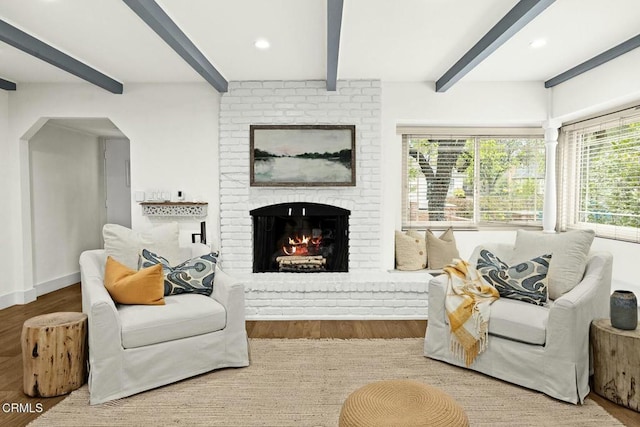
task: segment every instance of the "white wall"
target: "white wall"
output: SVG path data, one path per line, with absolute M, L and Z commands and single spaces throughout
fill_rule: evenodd
M 16 283 L 15 255 L 11 250 L 13 240 L 17 235 L 11 227 L 3 226 L 9 223 L 16 206 L 20 202 L 14 198 L 19 187 L 13 179 L 17 170 L 15 158 L 18 151 L 17 147 L 10 147 L 9 140 L 8 118 L 9 112 L 9 91 L 0 90 L 0 194 L 4 195 L 0 200 L 0 269 L 3 273 L 0 277 L 0 308 L 20 302 L 14 299 L 13 290 L 17 288 Z
M 401 228 L 401 136 L 396 134 L 396 125 L 469 126 L 540 126 L 547 117 L 547 93 L 540 82 L 505 83 L 492 82 L 480 83 L 459 83 L 444 93 L 435 93 L 435 83 L 414 83 L 382 82 L 382 156 L 384 160 L 383 175 L 383 227 L 382 245 L 385 251 L 383 255 L 383 266 L 387 269 L 394 269 L 394 230 Z M 494 232 L 468 232 L 463 239 L 470 242 L 487 240 L 493 237 Z M 467 251 L 466 246 L 463 241 L 463 250 Z M 479 237 L 470 237 L 474 234 Z
M 552 116 L 565 122 L 571 120 L 579 119 L 589 115 L 600 113 L 608 109 L 615 108 L 630 103 L 640 103 L 640 79 L 637 72 L 640 68 L 640 49 L 636 49 L 611 61 L 552 88 Z
M 101 247 L 102 243 L 101 233 L 104 217 L 104 192 L 102 155 L 98 137 L 48 124 L 39 130 L 29 142 L 31 197 L 34 282 L 39 295 L 79 281 L 78 257 L 82 251 Z
M 128 165 L 130 165 L 130 145 L 128 139 L 114 138 L 107 138 L 103 140 L 104 152 L 105 183 L 106 201 L 107 210 L 106 215 L 106 222 L 120 225 L 131 228 L 131 194 Z
M 209 202 L 208 233 L 217 236 L 218 188 L 218 115 L 220 95 L 207 84 L 127 84 L 123 95 L 114 95 L 88 84 L 22 84 L 17 91 L 9 94 L 9 125 L 8 138 L 1 142 L 2 162 L 0 189 L 6 198 L 0 211 L 0 237 L 4 237 L 0 247 L 0 262 L 5 264 L 0 284 L 0 308 L 8 302 L 34 299 L 33 272 L 30 263 L 30 220 L 26 208 L 30 204 L 20 184 L 26 179 L 23 175 L 28 166 L 28 155 L 21 146 L 20 140 L 30 137 L 29 131 L 41 117 L 92 117 L 109 118 L 131 141 L 131 169 L 132 191 L 161 188 L 171 191 L 179 189 Z M 132 228 L 142 228 L 163 220 L 152 220 L 142 216 L 140 206 L 132 202 Z M 191 232 L 199 232 L 199 220 L 180 221 L 182 242 L 190 241 Z

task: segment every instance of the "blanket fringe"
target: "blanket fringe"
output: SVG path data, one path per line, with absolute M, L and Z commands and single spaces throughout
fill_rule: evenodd
M 476 358 L 488 348 L 488 324 L 479 319 L 477 319 L 480 323 L 479 328 L 480 334 L 477 341 L 472 346 L 467 349 L 458 340 L 455 334 L 450 334 L 450 350 L 454 357 L 464 362 L 467 368 L 474 362 Z

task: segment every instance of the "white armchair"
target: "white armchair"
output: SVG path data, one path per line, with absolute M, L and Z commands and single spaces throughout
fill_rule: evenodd
M 511 299 L 501 298 L 491 305 L 488 347 L 469 368 L 500 379 L 542 392 L 560 400 L 573 403 L 582 403 L 589 391 L 590 358 L 589 351 L 589 330 L 591 321 L 596 318 L 608 317 L 608 307 L 611 284 L 612 256 L 605 252 L 589 253 L 586 270 L 582 281 L 570 291 L 543 307 Z M 447 276 L 443 275 L 431 280 L 429 284 L 429 311 L 424 350 L 425 356 L 465 368 L 464 362 L 453 356 L 450 350 L 450 331 L 444 308 Z M 494 244 L 482 245 L 507 263 L 513 251 L 513 245 Z M 471 264 L 475 267 L 476 260 L 472 257 Z
M 106 255 L 105 250 L 90 250 L 82 253 L 80 258 L 83 313 L 88 314 L 89 378 L 90 404 L 96 404 L 124 397 L 219 368 L 249 366 L 248 349 L 244 310 L 244 290 L 242 285 L 216 267 L 212 296 L 190 294 L 165 297 L 165 306 L 123 305 L 114 303 L 103 284 Z M 202 254 L 207 248 L 200 244 L 181 249 L 185 260 Z

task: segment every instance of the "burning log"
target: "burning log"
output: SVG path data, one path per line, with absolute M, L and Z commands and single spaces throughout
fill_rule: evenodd
M 289 256 L 314 256 L 318 251 L 321 245 L 322 239 L 321 237 L 315 237 L 303 235 L 300 237 L 296 236 L 288 238 L 288 245 L 282 245 L 282 252 Z
M 323 271 L 325 270 L 326 260 L 323 256 L 280 256 L 276 258 L 279 266 L 279 271 L 288 272 L 304 272 Z
M 306 264 L 299 265 L 295 265 L 281 265 L 279 268 L 279 272 L 319 272 L 325 271 L 324 265 L 304 265 Z
M 289 264 L 298 265 L 326 265 L 326 259 L 322 256 L 280 256 L 275 259 L 281 265 Z

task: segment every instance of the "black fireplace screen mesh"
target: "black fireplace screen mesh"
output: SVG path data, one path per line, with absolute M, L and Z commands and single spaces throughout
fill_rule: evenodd
M 268 206 L 250 211 L 253 218 L 253 272 L 298 272 L 302 273 L 319 272 L 348 272 L 349 234 L 349 210 L 328 205 L 312 203 L 287 203 Z

